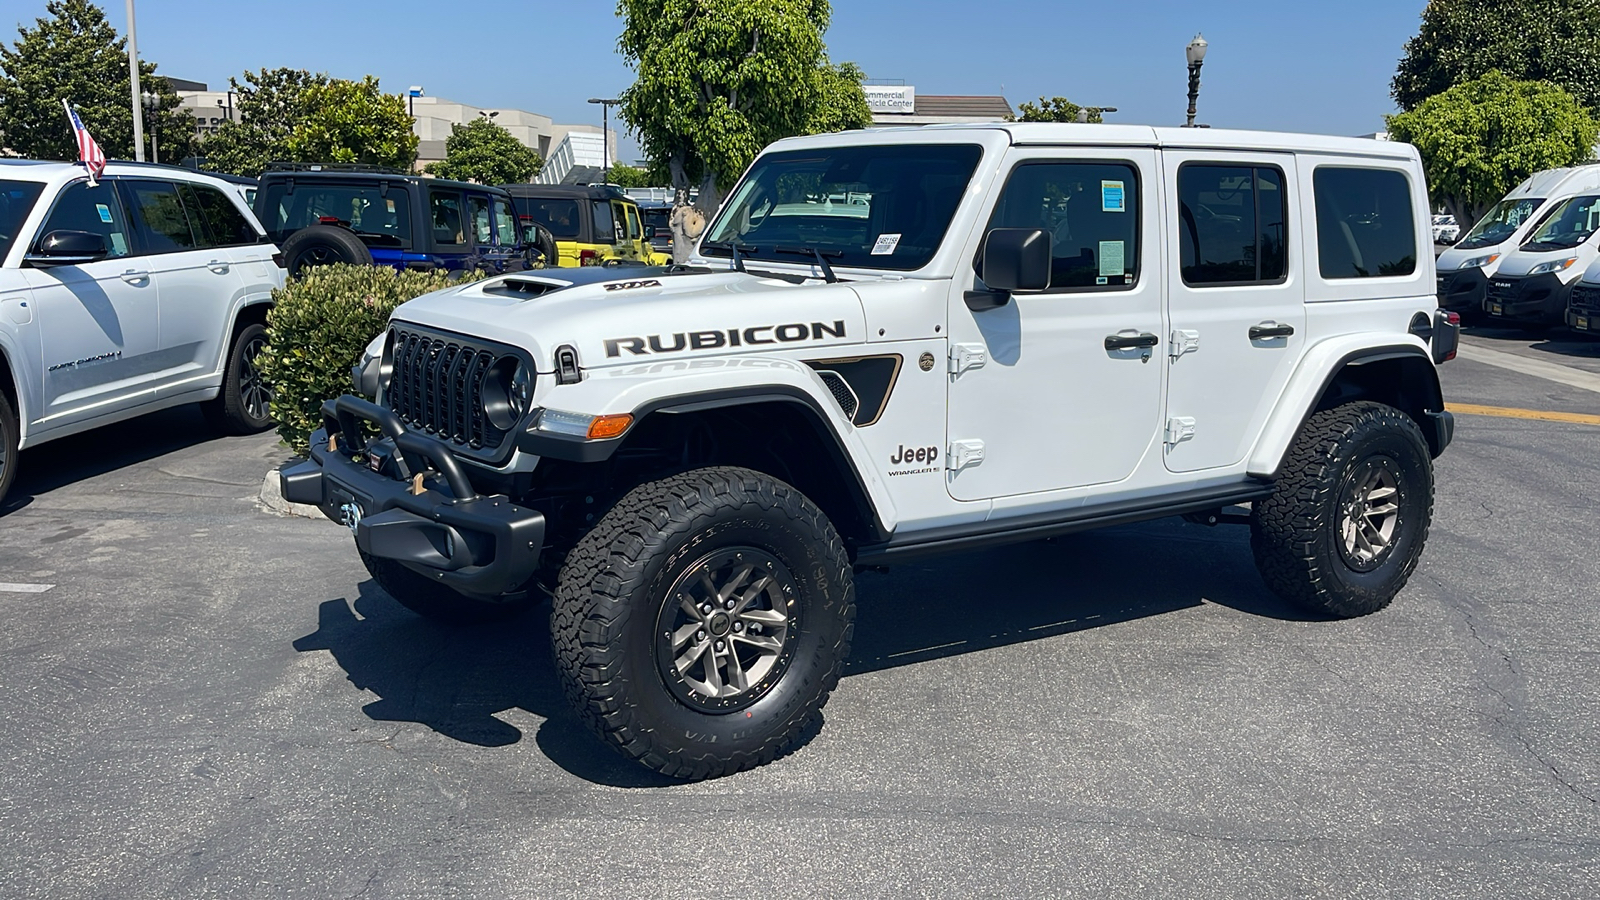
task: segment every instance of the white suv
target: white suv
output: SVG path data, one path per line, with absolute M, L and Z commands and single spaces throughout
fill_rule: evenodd
M 257 222 L 227 182 L 173 167 L 112 163 L 94 187 L 80 165 L 0 159 L 0 502 L 16 476 L 18 450 L 111 422 L 179 404 L 202 401 L 217 425 L 232 433 L 256 432 L 269 426 L 268 394 L 253 361 L 265 343 L 265 312 L 285 275 Z
M 1408 145 L 1296 135 L 1098 125 L 1017 124 L 851 132 L 779 141 L 757 158 L 705 232 L 692 267 L 533 271 L 453 288 L 403 304 L 355 372 L 360 392 L 328 401 L 308 462 L 283 471 L 284 494 L 348 525 L 373 578 L 403 605 L 435 618 L 481 618 L 524 605 L 542 583 L 553 588 L 552 639 L 569 698 L 603 741 L 657 771 L 696 779 L 764 763 L 800 742 L 837 680 L 852 634 L 854 568 L 1170 515 L 1250 526 L 1256 563 L 1270 589 L 1323 615 L 1358 616 L 1386 607 L 1413 571 L 1430 527 L 1434 459 L 1453 436 L 1435 365 L 1454 354 L 1457 325 L 1436 307 L 1426 186 L 1416 151 Z M 369 441 L 361 421 L 377 423 L 384 437 Z

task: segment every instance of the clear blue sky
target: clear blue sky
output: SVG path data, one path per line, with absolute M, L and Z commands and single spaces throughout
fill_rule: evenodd
M 1120 108 L 1113 121 L 1181 125 L 1186 105 L 1184 47 L 1197 30 L 1210 42 L 1200 101 L 1200 120 L 1214 126 L 1350 134 L 1382 130 L 1382 115 L 1394 111 L 1387 87 L 1405 41 L 1416 32 L 1425 0 L 1115 0 L 1106 3 L 1047 0 L 921 0 L 836 0 L 827 45 L 834 61 L 855 61 L 874 79 L 900 79 L 926 94 L 1003 94 L 1014 105 L 1043 95 Z M 166 74 L 219 86 L 246 69 L 289 66 L 350 78 L 374 73 L 391 92 L 421 83 L 429 94 L 480 106 L 523 108 L 566 122 L 598 122 L 598 108 L 584 103 L 587 97 L 616 94 L 634 78 L 614 49 L 620 26 L 612 4 L 595 0 L 434 2 L 415 0 L 137 0 L 140 54 Z M 44 0 L 0 0 L 0 41 L 13 42 L 12 22 L 29 24 L 44 12 Z M 125 28 L 123 0 L 102 0 L 114 25 Z M 634 141 L 624 139 L 623 158 L 635 157 Z

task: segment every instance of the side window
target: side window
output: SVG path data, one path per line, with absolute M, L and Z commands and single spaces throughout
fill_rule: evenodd
M 520 243 L 518 236 L 518 220 L 514 211 L 507 202 L 496 197 L 493 201 L 493 211 L 497 236 L 499 245 L 508 246 Z
M 595 243 L 617 243 L 620 239 L 616 233 L 616 229 L 609 201 L 593 201 L 591 204 L 593 212 L 593 226 L 594 232 L 591 240 Z
M 1031 162 L 1018 165 L 1009 176 L 987 228 L 1042 228 L 1052 235 L 1052 267 L 1051 290 L 1105 287 L 1124 288 L 1136 284 L 1139 272 L 1139 184 L 1135 167 L 1128 163 L 1070 162 Z M 977 264 L 981 278 L 981 248 Z
M 627 236 L 630 241 L 640 239 L 643 234 L 638 215 L 638 211 L 637 207 L 629 204 L 623 206 L 626 214 L 627 230 Z
M 471 215 L 472 227 L 475 242 L 480 245 L 488 245 L 492 243 L 491 219 L 488 198 L 477 195 L 468 195 L 468 202 Z
M 1417 264 L 1415 222 L 1409 183 L 1404 173 L 1393 170 L 1321 166 L 1313 172 L 1320 272 L 1324 279 L 1340 279 L 1411 275 Z
M 130 254 L 129 231 L 127 220 L 113 184 L 107 183 L 91 189 L 86 182 L 76 182 L 62 192 L 39 234 L 40 238 L 51 232 L 61 230 L 83 231 L 103 235 L 110 258 L 124 257 Z
M 124 182 L 133 208 L 133 218 L 147 252 L 156 254 L 196 249 L 201 244 L 192 230 L 176 186 L 170 183 L 145 181 Z
M 259 241 L 259 235 L 244 215 L 223 191 L 204 185 L 189 185 L 196 202 L 190 206 L 192 214 L 198 209 L 199 216 L 205 220 L 214 243 L 223 246 L 254 244 Z M 185 194 L 186 204 L 190 195 Z
M 1233 284 L 1282 281 L 1286 274 L 1286 199 L 1282 172 L 1274 167 L 1237 166 L 1185 163 L 1178 173 L 1180 270 L 1186 285 Z
M 438 244 L 465 244 L 466 238 L 462 214 L 461 197 L 459 193 L 435 190 L 429 192 L 430 210 L 434 240 Z

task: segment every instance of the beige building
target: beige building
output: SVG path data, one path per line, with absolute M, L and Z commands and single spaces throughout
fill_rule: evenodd
M 414 129 L 419 138 L 417 168 L 445 158 L 445 145 L 453 125 L 466 123 L 485 116 L 507 130 L 521 142 L 537 151 L 543 159 L 549 159 L 552 152 L 569 133 L 593 135 L 598 144 L 602 129 L 597 125 L 556 124 L 550 117 L 521 110 L 481 108 L 437 97 L 416 96 L 407 98 L 415 121 Z M 615 157 L 617 145 L 616 129 L 610 129 L 608 138 L 611 154 Z
M 868 84 L 863 86 L 875 126 L 939 124 L 967 124 L 1002 121 L 1015 113 L 1005 97 L 994 95 L 917 95 L 913 85 Z

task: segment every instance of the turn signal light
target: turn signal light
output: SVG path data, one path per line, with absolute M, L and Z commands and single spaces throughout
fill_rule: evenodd
M 593 419 L 588 428 L 587 439 L 596 440 L 613 438 L 622 435 L 631 425 L 634 417 L 630 414 L 601 415 Z

